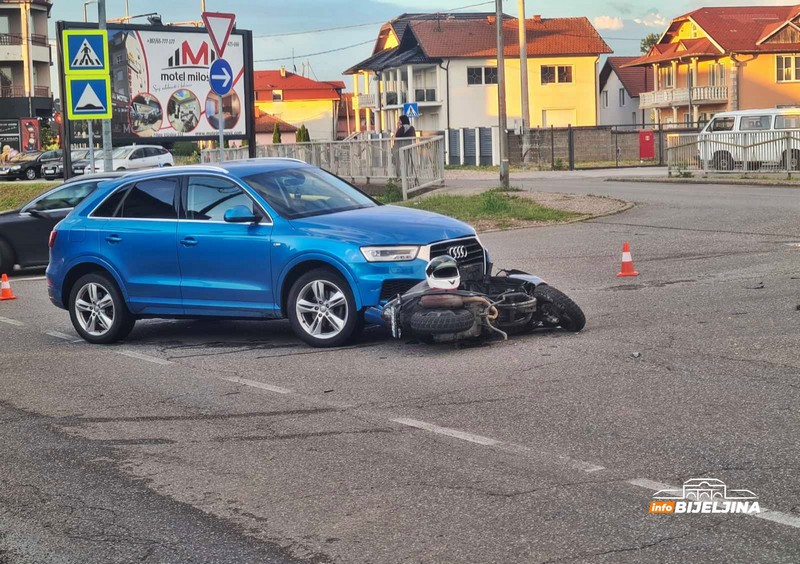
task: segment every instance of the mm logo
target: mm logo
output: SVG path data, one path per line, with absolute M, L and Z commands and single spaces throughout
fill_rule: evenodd
M 197 50 L 193 50 L 188 41 L 184 41 L 181 45 L 179 49 L 175 49 L 174 53 L 168 60 L 168 64 L 167 68 L 208 68 L 212 62 L 216 59 L 216 54 L 214 50 L 209 48 L 209 44 L 206 42 L 201 43 Z

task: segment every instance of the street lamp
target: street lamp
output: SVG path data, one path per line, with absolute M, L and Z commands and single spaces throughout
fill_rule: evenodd
M 87 6 L 93 4 L 97 4 L 99 0 L 88 0 L 83 3 L 84 22 L 88 22 L 87 10 Z

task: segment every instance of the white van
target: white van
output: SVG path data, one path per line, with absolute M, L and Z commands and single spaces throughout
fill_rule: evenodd
M 800 107 L 795 108 L 748 110 L 717 113 L 701 132 L 698 139 L 699 156 L 704 170 L 730 171 L 737 170 L 800 170 Z

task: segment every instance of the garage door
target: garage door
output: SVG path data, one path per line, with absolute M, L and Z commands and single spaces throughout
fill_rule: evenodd
M 543 127 L 566 127 L 570 125 L 576 125 L 576 109 L 549 109 L 547 110 L 542 110 L 542 121 Z

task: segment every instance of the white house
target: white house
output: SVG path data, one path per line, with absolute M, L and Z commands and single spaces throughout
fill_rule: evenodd
M 653 89 L 653 72 L 651 68 L 635 67 L 622 68 L 638 57 L 609 57 L 603 66 L 599 76 L 598 109 L 598 125 L 648 125 L 653 123 L 652 111 L 640 109 L 640 93 Z
M 418 103 L 420 115 L 413 123 L 418 131 L 439 131 L 467 128 L 497 127 L 498 120 L 496 18 L 494 13 L 472 13 L 440 14 L 405 14 L 382 25 L 371 57 L 344 71 L 353 76 L 356 123 L 360 127 L 363 112 L 367 129 L 378 131 L 392 131 L 405 103 Z M 587 18 L 545 18 L 536 15 L 526 21 L 531 126 L 597 125 L 597 102 L 596 89 L 599 55 L 611 51 Z M 520 72 L 518 20 L 505 15 L 503 21 L 508 123 L 512 127 L 521 120 Z

